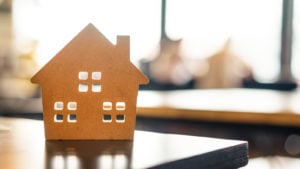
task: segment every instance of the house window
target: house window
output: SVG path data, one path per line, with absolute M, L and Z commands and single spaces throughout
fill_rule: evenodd
M 59 123 L 63 122 L 63 115 L 61 114 L 55 114 L 54 117 L 54 122 L 58 122 Z
M 59 101 L 58 101 L 54 103 L 54 110 L 63 110 L 63 102 Z
M 100 83 L 100 81 L 102 77 L 102 73 L 99 71 L 91 72 L 91 76 L 89 78 L 89 72 L 85 71 L 80 71 L 78 74 L 78 79 L 81 80 L 87 80 L 92 79 L 93 81 L 93 83 L 91 84 L 87 84 L 87 81 L 81 81 L 78 86 L 78 91 L 81 92 L 88 92 L 89 88 L 89 85 L 91 91 L 96 93 L 100 93 L 102 89 L 102 87 Z M 95 82 L 96 81 L 98 82 Z
M 78 88 L 79 92 L 87 92 L 88 90 L 88 85 L 86 84 L 79 84 Z
M 67 121 L 70 123 L 74 123 L 77 122 L 77 118 L 76 114 L 69 114 L 68 117 Z
M 81 80 L 87 80 L 88 78 L 88 72 L 84 71 L 80 71 L 78 74 L 78 79 Z
M 112 102 L 103 102 L 103 110 L 112 110 Z
M 62 101 L 58 101 L 54 103 L 54 110 L 59 110 L 59 113 L 56 113 L 54 116 L 54 122 L 57 123 L 61 123 L 65 120 L 63 120 L 64 117 L 63 113 L 62 115 L 63 111 L 60 111 L 64 109 L 64 103 Z M 72 102 L 68 102 L 66 105 L 67 110 L 71 110 L 72 111 L 77 110 L 77 102 L 71 101 Z M 72 123 L 78 122 L 77 121 L 77 117 L 75 113 L 74 115 L 74 112 L 70 114 L 68 114 L 67 118 L 67 122 Z
M 95 92 L 101 92 L 101 85 L 99 84 L 92 84 L 92 91 Z
M 77 110 L 77 102 L 68 102 L 68 106 L 67 104 L 68 110 Z
M 101 72 L 92 72 L 92 80 L 101 80 Z
M 104 123 L 108 123 L 112 122 L 112 116 L 109 114 L 104 114 L 102 119 Z
M 125 115 L 123 114 L 117 114 L 116 117 L 116 122 L 119 123 L 124 123 L 125 121 Z
M 126 108 L 125 102 L 116 102 L 116 110 L 120 111 L 124 111 Z

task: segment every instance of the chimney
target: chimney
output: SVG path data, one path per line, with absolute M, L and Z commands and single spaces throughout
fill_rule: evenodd
M 130 58 L 130 37 L 128 36 L 117 36 L 117 44 L 116 46 L 118 50 L 119 51 L 121 56 L 119 56 L 129 61 L 130 60 L 129 56 Z

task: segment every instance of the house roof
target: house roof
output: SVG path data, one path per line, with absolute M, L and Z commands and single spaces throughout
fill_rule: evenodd
M 141 72 L 130 62 L 129 57 L 129 36 L 117 36 L 117 46 L 113 45 L 102 33 L 97 30 L 93 24 L 89 24 L 76 36 L 59 52 L 38 72 L 32 77 L 31 82 L 36 83 L 46 83 L 48 78 L 53 78 L 52 72 L 57 70 L 53 70 L 61 67 L 66 67 L 71 69 L 84 63 L 80 62 L 80 59 L 89 59 L 88 64 L 90 63 L 92 65 L 95 60 L 99 60 L 99 57 L 107 57 L 103 60 L 109 62 L 112 60 L 121 60 L 116 62 L 119 65 L 111 65 L 114 66 L 119 66 L 125 69 L 125 68 L 136 76 L 137 83 L 142 84 L 147 84 L 149 80 L 145 75 Z M 112 57 L 109 52 L 104 56 L 98 56 L 96 52 L 103 51 L 114 51 L 118 49 L 117 57 Z M 81 57 L 78 53 L 88 53 L 92 56 L 89 58 L 77 58 Z M 75 59 L 75 63 L 71 61 Z M 70 58 L 75 56 L 76 58 Z

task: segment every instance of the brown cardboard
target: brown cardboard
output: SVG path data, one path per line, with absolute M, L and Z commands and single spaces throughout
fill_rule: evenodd
M 120 139 L 129 140 L 133 139 L 136 115 L 136 102 L 139 85 L 148 83 L 148 78 L 137 69 L 130 61 L 130 44 L 129 36 L 117 36 L 117 43 L 115 46 L 108 40 L 91 24 L 89 24 L 38 72 L 32 77 L 31 82 L 40 84 L 42 92 L 44 125 L 45 129 L 45 136 L 47 140 L 103 140 L 101 139 L 110 140 Z

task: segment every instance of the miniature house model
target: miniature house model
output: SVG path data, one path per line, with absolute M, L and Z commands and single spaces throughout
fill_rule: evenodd
M 148 80 L 130 61 L 130 45 L 128 36 L 117 36 L 117 45 L 114 45 L 108 40 L 90 23 L 71 41 L 30 80 L 34 83 L 39 83 L 42 91 L 43 113 L 45 132 L 46 139 L 71 139 L 87 139 L 91 140 L 108 139 L 133 139 L 135 124 L 137 95 L 140 84 L 147 84 Z

